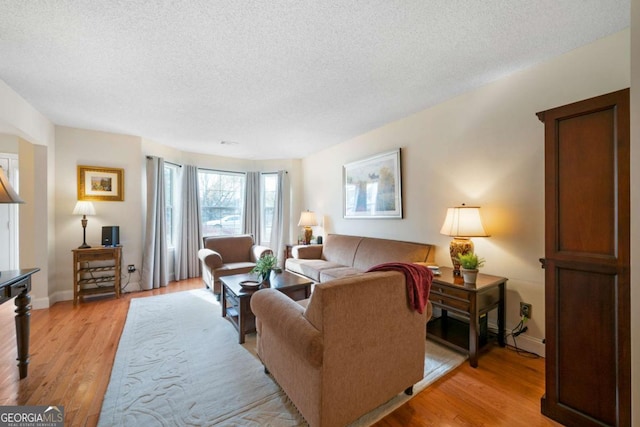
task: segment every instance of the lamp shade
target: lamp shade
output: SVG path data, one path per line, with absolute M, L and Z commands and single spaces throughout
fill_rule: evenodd
M 4 168 L 0 167 L 0 203 L 8 204 L 11 203 L 25 203 L 15 191 L 12 187 L 7 177 L 4 172 Z
M 488 235 L 483 226 L 480 215 L 480 207 L 468 207 L 463 205 L 463 206 L 448 208 L 445 220 L 440 232 L 442 234 L 454 237 L 487 237 Z
M 303 227 L 309 227 L 318 225 L 317 219 L 315 213 L 310 211 L 305 211 L 301 213 L 301 214 L 298 226 Z
M 96 213 L 93 205 L 92 202 L 84 201 L 78 201 L 75 206 L 73 211 L 72 214 L 77 215 L 95 215 Z

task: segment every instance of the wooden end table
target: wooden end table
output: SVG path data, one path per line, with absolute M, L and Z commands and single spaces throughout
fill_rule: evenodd
M 433 277 L 429 298 L 433 306 L 442 309 L 441 317 L 431 320 L 427 326 L 427 338 L 469 353 L 469 363 L 474 368 L 478 366 L 478 352 L 480 347 L 481 329 L 481 317 L 486 322 L 486 317 L 490 311 L 497 309 L 498 321 L 498 342 L 501 347 L 505 347 L 505 291 L 507 278 L 483 274 L 478 274 L 476 284 L 466 284 L 461 277 L 453 275 L 453 268 L 440 267 L 441 275 Z M 463 322 L 448 316 L 450 312 L 468 319 L 468 325 Z
M 245 334 L 255 332 L 255 315 L 251 312 L 250 302 L 251 296 L 258 290 L 248 290 L 242 287 L 239 283 L 248 280 L 255 280 L 257 275 L 251 274 L 236 274 L 238 275 L 224 276 L 220 278 L 222 286 L 221 295 L 222 317 L 227 317 L 232 323 L 239 333 L 239 344 L 245 343 Z M 272 272 L 270 278 L 268 287 L 277 289 L 294 300 L 300 300 L 309 298 L 313 281 L 287 271 L 279 273 Z

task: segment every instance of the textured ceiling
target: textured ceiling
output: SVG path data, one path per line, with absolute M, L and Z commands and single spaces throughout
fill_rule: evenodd
M 629 27 L 630 0 L 414 0 L 343 0 L 301 1 L 181 0 L 0 0 L 0 78 L 55 124 L 141 136 L 186 151 L 252 159 L 299 158 L 431 106 L 476 87 Z

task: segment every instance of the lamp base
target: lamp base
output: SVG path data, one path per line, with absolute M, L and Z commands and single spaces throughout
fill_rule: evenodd
M 304 243 L 305 245 L 309 245 L 311 241 L 312 235 L 312 231 L 311 227 L 305 227 L 304 230 Z
M 469 253 L 473 253 L 474 249 L 474 245 L 472 241 L 468 238 L 458 237 L 454 237 L 450 243 L 450 254 L 453 266 L 454 271 L 453 272 L 454 276 L 460 276 L 460 263 L 458 260 L 458 254 L 463 255 Z
M 82 245 L 78 247 L 78 249 L 82 249 L 91 248 L 86 242 L 86 228 L 88 220 L 86 218 L 86 214 L 81 221 L 83 229 L 83 243 Z

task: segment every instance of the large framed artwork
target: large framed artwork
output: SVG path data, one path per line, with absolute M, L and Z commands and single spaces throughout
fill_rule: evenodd
M 124 201 L 124 169 L 87 166 L 77 166 L 78 178 L 78 184 L 77 199 L 85 201 Z
M 402 218 L 401 162 L 400 148 L 392 151 L 383 153 L 358 161 L 346 164 L 343 168 L 344 218 Z

